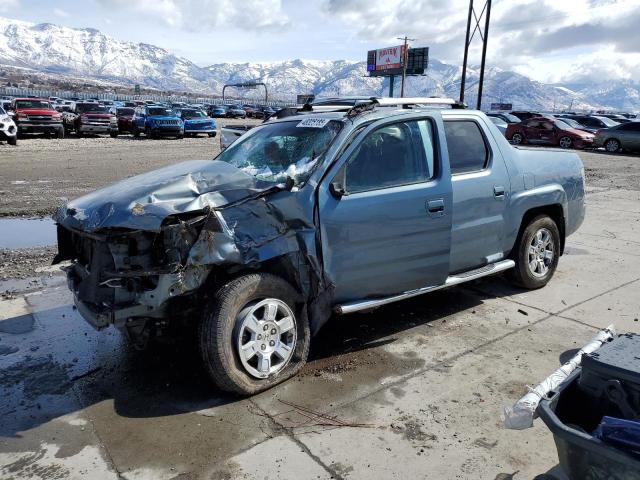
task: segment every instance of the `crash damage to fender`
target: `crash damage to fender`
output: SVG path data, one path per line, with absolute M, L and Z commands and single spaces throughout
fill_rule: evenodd
M 300 300 L 306 307 L 312 331 L 316 332 L 330 315 L 332 283 L 325 280 L 318 256 L 316 219 L 313 206 L 304 206 L 288 188 L 259 180 L 222 161 L 189 161 L 130 178 L 75 200 L 60 208 L 54 217 L 58 225 L 58 253 L 53 263 L 71 259 L 71 265 L 66 267 L 69 285 L 81 314 L 96 328 L 101 329 L 112 324 L 134 336 L 145 336 L 150 325 L 161 326 L 174 314 L 189 312 L 198 303 L 194 297 L 210 294 L 225 281 L 242 272 L 259 269 L 271 271 L 287 279 L 300 292 Z

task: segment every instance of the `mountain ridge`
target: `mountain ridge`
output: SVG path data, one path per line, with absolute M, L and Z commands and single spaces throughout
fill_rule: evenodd
M 388 79 L 366 77 L 365 63 L 348 60 L 320 60 L 298 59 L 275 62 L 225 62 L 202 67 L 163 48 L 150 44 L 121 41 L 110 37 L 95 28 L 70 28 L 51 23 L 37 24 L 0 17 L 0 65 L 31 70 L 54 75 L 68 75 L 131 86 L 138 84 L 155 89 L 169 91 L 184 91 L 202 94 L 221 94 L 224 84 L 261 80 L 267 84 L 271 98 L 294 100 L 296 94 L 314 94 L 318 96 L 363 95 L 386 95 L 388 91 Z M 483 108 L 488 108 L 491 102 L 512 103 L 515 109 L 577 109 L 640 110 L 640 83 L 630 81 L 547 84 L 535 81 L 515 72 L 492 67 L 486 69 L 483 102 Z M 457 98 L 459 94 L 461 68 L 431 58 L 426 76 L 408 77 L 405 89 L 407 96 L 445 96 Z M 468 69 L 466 102 L 475 106 L 475 93 L 479 75 L 478 68 L 473 66 Z

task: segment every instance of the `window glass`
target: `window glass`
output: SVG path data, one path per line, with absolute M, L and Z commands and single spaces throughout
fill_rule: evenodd
M 525 126 L 528 128 L 540 128 L 540 122 L 536 120 L 529 120 L 525 122 Z
M 486 167 L 488 160 L 488 149 L 481 131 L 477 123 L 466 120 L 456 120 L 454 121 L 447 121 L 444 123 L 451 170 L 451 174 L 458 174 L 482 170 Z
M 427 181 L 434 177 L 434 151 L 432 139 L 433 135 L 431 124 L 428 120 L 420 120 L 397 123 L 380 128 L 370 133 L 358 146 L 346 164 L 345 184 L 347 192 L 354 193 Z

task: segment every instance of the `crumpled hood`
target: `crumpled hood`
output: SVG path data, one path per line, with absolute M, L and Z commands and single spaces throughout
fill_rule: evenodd
M 53 219 L 67 227 L 88 232 L 93 232 L 107 228 L 123 228 L 153 231 L 159 231 L 164 219 L 171 215 L 196 211 L 209 207 L 218 207 L 246 197 L 273 185 L 259 181 L 226 162 L 206 160 L 194 160 L 173 165 L 129 178 L 74 200 L 59 209 Z

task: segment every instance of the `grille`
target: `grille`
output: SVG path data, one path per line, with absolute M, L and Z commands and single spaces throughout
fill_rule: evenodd
M 159 125 L 176 126 L 180 123 L 176 120 L 162 120 L 158 122 Z
M 43 122 L 51 122 L 52 120 L 52 116 L 46 115 L 27 115 L 27 117 L 29 121 Z

